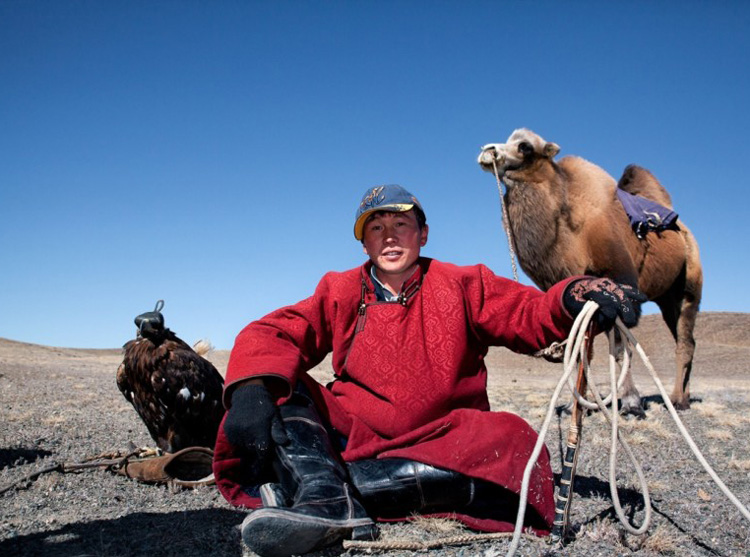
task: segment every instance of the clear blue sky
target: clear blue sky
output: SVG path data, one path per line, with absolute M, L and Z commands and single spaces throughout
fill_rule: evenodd
M 270 311 L 308 296 L 326 270 L 346 270 L 365 260 L 352 232 L 354 211 L 365 188 L 380 183 L 401 183 L 420 197 L 432 228 L 425 255 L 461 264 L 485 263 L 499 274 L 511 276 L 495 181 L 475 163 L 480 145 L 504 141 L 515 127 L 528 127 L 561 146 L 561 155 L 576 154 L 595 162 L 617 177 L 629 162 L 650 168 L 669 189 L 677 210 L 699 240 L 705 275 L 703 311 L 749 311 L 747 138 L 750 125 L 750 1 L 578 2 L 453 2 L 25 1 L 1 0 L 0 15 L 0 337 L 55 346 L 116 348 L 135 335 L 134 317 L 164 298 L 166 323 L 188 342 L 208 337 L 218 349 L 229 349 L 242 326 Z

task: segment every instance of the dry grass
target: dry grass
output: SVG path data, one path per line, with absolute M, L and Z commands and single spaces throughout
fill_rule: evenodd
M 468 531 L 462 523 L 456 520 L 447 518 L 438 518 L 426 517 L 419 515 L 415 515 L 411 518 L 410 522 L 415 528 L 421 530 L 426 533 L 433 534 L 440 537 L 451 536 L 465 533 Z
M 32 411 L 12 411 L 4 414 L 3 418 L 6 422 L 22 424 L 28 422 L 36 413 Z
M 715 426 L 732 428 L 741 424 L 750 423 L 750 416 L 737 412 L 725 411 L 713 419 Z
M 668 491 L 670 487 L 669 483 L 663 479 L 659 478 L 653 478 L 651 479 L 647 479 L 647 486 L 652 496 Z
M 650 551 L 659 555 L 684 555 L 687 541 L 683 535 L 671 528 L 664 525 L 658 525 L 651 534 L 643 538 L 640 544 L 640 550 Z
M 594 522 L 583 526 L 577 536 L 579 538 L 585 538 L 594 542 L 605 542 L 616 547 L 621 547 L 621 532 L 616 524 L 608 520 L 596 519 Z
M 750 459 L 737 459 L 734 453 L 732 453 L 731 457 L 728 464 L 729 468 L 742 471 L 750 471 Z
M 724 404 L 713 402 L 703 402 L 703 403 L 695 405 L 694 409 L 696 413 L 706 418 L 717 418 L 721 416 L 726 412 L 726 408 Z
M 65 423 L 68 421 L 66 417 L 58 415 L 51 415 L 53 416 L 46 417 L 42 419 L 42 423 L 46 425 L 57 426 Z
M 620 429 L 624 435 L 635 434 L 639 433 L 651 440 L 651 442 L 660 440 L 665 440 L 671 438 L 673 434 L 673 430 L 666 426 L 663 416 L 653 412 L 648 412 L 646 420 L 627 420 L 622 424 Z
M 731 431 L 716 429 L 712 429 L 705 432 L 705 436 L 707 439 L 711 439 L 723 441 L 730 441 L 734 437 Z

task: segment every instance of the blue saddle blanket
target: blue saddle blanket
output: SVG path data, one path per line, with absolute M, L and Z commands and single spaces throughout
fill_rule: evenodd
M 677 228 L 676 221 L 679 215 L 672 210 L 648 199 L 625 191 L 618 187 L 615 191 L 629 218 L 631 226 L 635 233 L 640 238 L 644 238 L 649 231 L 657 231 Z

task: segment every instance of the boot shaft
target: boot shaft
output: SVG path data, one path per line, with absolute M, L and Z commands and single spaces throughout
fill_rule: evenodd
M 336 543 L 343 538 L 374 539 L 377 535 L 377 527 L 355 496 L 348 482 L 346 469 L 331 444 L 328 432 L 313 405 L 307 398 L 296 393 L 292 401 L 280 407 L 281 418 L 288 437 L 288 443 L 277 446 L 274 467 L 279 479 L 279 484 L 268 484 L 261 487 L 261 495 L 266 506 L 249 514 L 242 525 L 242 539 L 256 553 L 264 557 L 283 557 L 305 553 Z
M 281 405 L 280 412 L 285 429 L 289 439 L 288 443 L 276 447 L 276 458 L 274 462 L 274 469 L 284 492 L 297 504 L 306 500 L 327 500 L 338 497 L 348 497 L 344 487 L 347 480 L 347 472 L 331 444 L 329 434 L 315 408 L 307 398 L 296 394 L 293 404 Z
M 373 516 L 380 518 L 404 518 L 414 513 L 425 514 L 450 513 L 463 514 L 482 519 L 488 519 L 515 524 L 520 499 L 517 494 L 499 485 L 456 472 L 401 458 L 385 458 L 365 460 L 347 463 L 350 479 L 366 510 Z M 538 530 L 546 530 L 550 527 L 532 506 L 527 506 L 524 524 Z
M 474 501 L 477 481 L 460 473 L 401 458 L 388 458 L 384 459 L 371 459 L 347 463 L 350 479 L 368 512 L 378 517 L 403 517 L 413 513 L 426 514 L 430 513 L 459 511 L 470 506 Z

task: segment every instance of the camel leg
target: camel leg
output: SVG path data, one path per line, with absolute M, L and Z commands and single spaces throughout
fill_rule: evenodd
M 629 370 L 625 377 L 621 388 L 620 401 L 620 412 L 624 415 L 632 415 L 642 419 L 646 417 L 643 407 L 640 394 L 635 384 L 631 370 Z M 624 344 L 621 333 L 615 330 L 617 362 L 620 368 L 622 365 L 624 348 Z
M 663 318 L 674 338 L 676 343 L 675 357 L 676 361 L 676 373 L 674 386 L 670 398 L 676 409 L 683 410 L 690 408 L 690 398 L 689 383 L 695 347 L 694 332 L 700 301 L 700 285 L 696 294 L 696 289 L 682 289 L 678 295 L 667 295 L 656 301 L 662 312 Z
M 687 288 L 681 303 L 681 310 L 676 325 L 676 359 L 677 369 L 674 387 L 670 398 L 674 406 L 679 409 L 688 409 L 690 405 L 690 395 L 689 384 L 695 348 L 694 330 L 699 309 L 701 283 L 694 288 Z
M 695 347 L 693 332 L 698 311 L 698 304 L 685 300 L 683 304 L 682 311 L 677 324 L 677 341 L 676 354 L 677 372 L 673 389 L 670 399 L 676 409 L 688 409 L 690 405 L 690 395 L 689 384 Z

